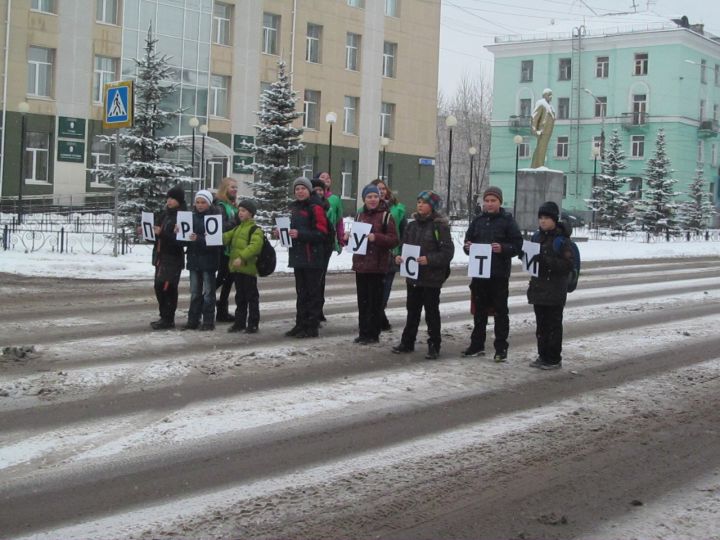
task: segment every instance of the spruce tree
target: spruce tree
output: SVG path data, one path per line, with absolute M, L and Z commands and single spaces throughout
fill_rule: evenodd
M 679 193 L 674 191 L 673 186 L 678 181 L 670 177 L 671 172 L 669 159 L 666 152 L 666 143 L 664 130 L 660 129 L 657 135 L 655 152 L 652 158 L 648 160 L 646 171 L 646 186 L 643 193 L 643 198 L 636 203 L 636 209 L 639 214 L 646 229 L 656 234 L 667 232 L 673 232 L 678 230 L 677 217 L 678 204 L 674 199 Z
M 702 167 L 697 167 L 693 181 L 689 187 L 689 202 L 685 202 L 680 205 L 680 221 L 685 229 L 687 229 L 693 233 L 698 234 L 707 229 L 710 220 L 716 212 L 710 199 L 710 195 L 707 188 Z
M 245 148 L 253 152 L 255 157 L 254 162 L 251 167 L 255 173 L 255 180 L 252 187 L 258 207 L 256 219 L 262 223 L 272 223 L 277 216 L 286 212 L 290 201 L 290 189 L 293 179 L 301 173 L 300 167 L 292 165 L 293 159 L 304 147 L 300 140 L 304 129 L 292 126 L 295 120 L 301 117 L 304 113 L 296 111 L 297 93 L 292 89 L 286 69 L 286 64 L 279 60 L 277 80 L 260 96 L 260 109 L 257 113 L 259 122 L 256 126 L 256 137 L 254 145 L 246 145 Z
M 122 226 L 129 227 L 133 233 L 139 224 L 142 211 L 157 213 L 165 208 L 167 191 L 179 182 L 191 180 L 184 177 L 185 168 L 160 157 L 165 154 L 176 151 L 178 147 L 177 137 L 158 136 L 158 132 L 164 128 L 179 111 L 163 111 L 160 104 L 166 97 L 177 90 L 177 84 L 170 83 L 170 68 L 167 55 L 160 55 L 156 50 L 157 39 L 153 38 L 151 28 L 145 40 L 145 56 L 136 60 L 137 74 L 134 84 L 134 126 L 119 133 L 119 143 L 124 161 L 120 161 L 118 183 L 119 214 Z M 100 176 L 114 182 L 115 166 L 103 166 L 99 172 Z M 104 136 L 104 141 L 114 145 L 115 136 Z
M 620 137 L 617 130 L 614 130 L 602 160 L 601 173 L 597 178 L 597 182 L 592 191 L 592 198 L 587 200 L 588 207 L 595 212 L 595 221 L 599 226 L 618 230 L 626 230 L 629 225 L 631 210 L 631 203 L 630 198 L 632 194 L 625 189 L 629 180 L 618 173 L 626 168 L 624 151 L 622 149 Z

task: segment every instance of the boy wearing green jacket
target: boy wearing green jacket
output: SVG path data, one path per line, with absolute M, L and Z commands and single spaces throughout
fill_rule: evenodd
M 256 261 L 261 251 L 264 239 L 263 230 L 254 223 L 254 216 L 257 210 L 256 204 L 251 199 L 243 199 L 238 204 L 238 211 L 239 225 L 223 234 L 223 244 L 229 247 L 229 259 L 228 268 L 236 289 L 235 299 L 236 303 L 235 320 L 227 332 L 237 332 L 244 331 L 249 334 L 257 332 L 260 318 L 259 309 L 259 294 L 257 286 L 257 276 Z

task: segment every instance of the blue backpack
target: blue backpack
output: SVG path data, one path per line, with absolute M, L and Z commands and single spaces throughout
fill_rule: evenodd
M 559 235 L 561 236 L 556 236 L 553 242 L 553 249 L 555 253 L 560 254 L 563 248 L 563 245 L 567 245 L 573 255 L 574 265 L 572 270 L 568 276 L 567 291 L 570 293 L 576 290 L 580 275 L 581 263 L 581 258 L 579 249 L 574 241 L 567 237 Z M 534 242 L 539 242 L 540 232 L 536 230 L 531 239 Z

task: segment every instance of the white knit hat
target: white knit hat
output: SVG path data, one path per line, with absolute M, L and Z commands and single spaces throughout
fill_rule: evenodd
M 210 191 L 203 189 L 204 190 L 199 190 L 195 195 L 195 199 L 199 198 L 203 198 L 207 201 L 209 205 L 212 205 L 213 201 L 213 196 Z

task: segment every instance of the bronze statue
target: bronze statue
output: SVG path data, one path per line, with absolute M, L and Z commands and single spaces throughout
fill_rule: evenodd
M 548 147 L 554 126 L 555 118 L 555 112 L 551 104 L 552 96 L 552 89 L 546 88 L 543 92 L 543 98 L 536 102 L 532 115 L 532 121 L 531 125 L 533 132 L 537 137 L 537 145 L 532 158 L 531 168 L 536 168 L 544 166 Z

